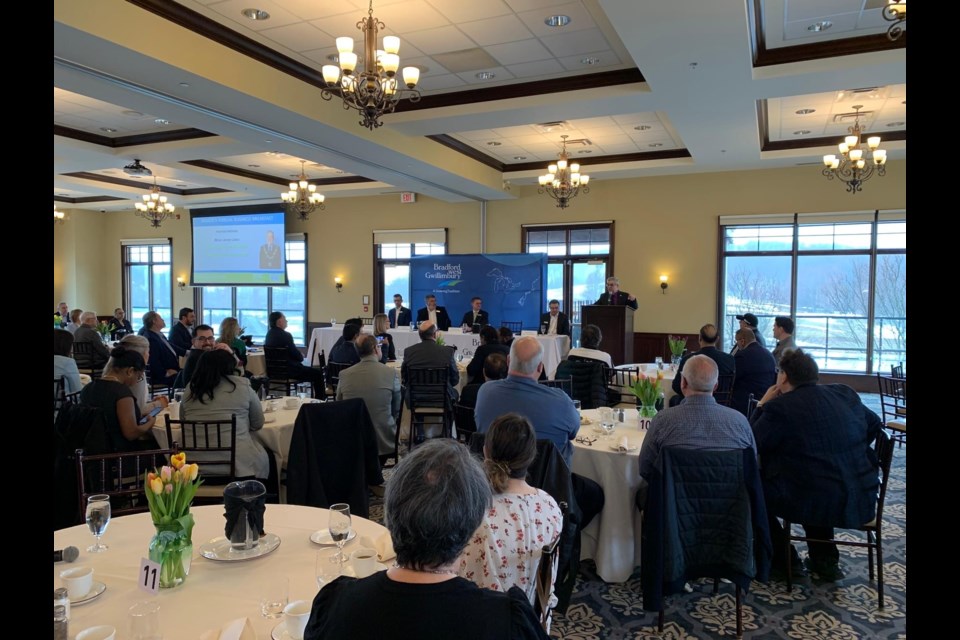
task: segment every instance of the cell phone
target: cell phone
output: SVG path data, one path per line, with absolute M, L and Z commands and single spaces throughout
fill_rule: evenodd
M 378 345 L 382 345 L 384 340 L 383 336 L 377 336 L 376 338 Z
M 163 407 L 155 407 L 146 415 L 141 418 L 139 424 L 146 424 L 150 417 L 154 417 L 163 411 Z

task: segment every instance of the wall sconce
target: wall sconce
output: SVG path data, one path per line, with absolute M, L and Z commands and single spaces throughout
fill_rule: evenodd
M 182 292 L 184 291 L 186 287 L 186 283 L 183 277 L 177 277 L 177 285 L 180 291 Z
M 341 276 L 338 276 L 334 278 L 335 286 L 336 289 L 338 293 L 342 292 L 343 285 Z
M 668 287 L 668 275 L 660 275 L 660 282 L 661 294 L 665 294 Z

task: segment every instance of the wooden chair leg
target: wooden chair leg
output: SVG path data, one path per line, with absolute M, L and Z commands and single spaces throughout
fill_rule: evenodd
M 720 578 L 716 578 L 714 579 L 713 590 L 713 594 L 717 594 L 719 591 Z
M 742 615 L 742 603 L 741 590 L 739 586 L 735 586 L 736 612 L 736 636 L 737 640 L 742 640 L 743 636 Z
M 877 570 L 878 600 L 878 609 L 884 609 L 883 582 L 882 540 L 880 534 L 878 531 L 876 538 Z
M 792 560 L 790 534 L 791 530 L 791 522 L 784 520 L 783 525 L 785 536 L 785 543 L 784 554 L 786 565 L 786 584 L 788 593 L 792 592 Z
M 874 558 L 873 547 L 868 547 L 868 572 L 869 578 L 872 582 L 874 579 Z M 871 531 L 866 531 L 867 539 L 868 544 L 874 544 L 874 540 L 873 535 Z
M 662 633 L 664 624 L 664 606 L 662 603 L 658 616 L 658 632 Z

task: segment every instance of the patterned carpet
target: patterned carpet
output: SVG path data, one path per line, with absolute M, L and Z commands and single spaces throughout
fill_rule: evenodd
M 743 605 L 744 636 L 752 639 L 851 640 L 862 638 L 901 640 L 906 638 L 906 560 L 905 556 L 906 488 L 906 449 L 895 448 L 883 519 L 884 583 L 885 609 L 878 609 L 876 583 L 869 580 L 866 549 L 840 546 L 840 561 L 846 578 L 834 583 L 823 582 L 816 576 L 795 578 L 793 593 L 787 593 L 785 582 L 753 583 Z M 593 561 L 586 560 L 581 563 L 580 575 L 566 615 L 555 615 L 550 637 L 574 640 L 613 639 L 643 640 L 661 638 L 668 640 L 700 640 L 735 637 L 735 611 L 732 585 L 722 585 L 718 594 L 712 594 L 712 580 L 692 583 L 693 592 L 672 596 L 666 600 L 664 634 L 657 634 L 657 612 L 649 613 L 642 609 L 639 570 L 625 583 L 605 583 L 596 576 Z M 861 394 L 865 404 L 879 413 L 879 395 Z M 382 522 L 382 501 L 377 499 L 371 509 L 371 519 Z M 856 539 L 853 534 L 841 533 L 840 538 Z M 805 556 L 803 542 L 797 548 Z

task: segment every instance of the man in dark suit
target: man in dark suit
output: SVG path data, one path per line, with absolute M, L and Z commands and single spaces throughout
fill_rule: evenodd
M 110 357 L 110 349 L 105 346 L 100 334 L 97 330 L 98 323 L 96 314 L 91 311 L 84 311 L 80 317 L 80 323 L 74 334 L 74 343 L 90 343 L 92 352 L 92 366 L 97 370 L 102 369 Z
M 681 386 L 682 377 L 680 374 L 689 358 L 695 355 L 705 355 L 713 360 L 718 366 L 718 376 L 735 374 L 735 358 L 729 354 L 723 352 L 715 347 L 720 334 L 714 324 L 706 324 L 700 329 L 699 336 L 700 349 L 694 353 L 689 353 L 682 358 L 672 384 L 675 395 L 670 400 L 670 406 L 676 406 L 684 397 Z
M 482 382 L 482 373 L 485 360 L 490 354 L 499 353 L 506 357 L 509 355 L 509 347 L 500 343 L 499 334 L 497 329 L 489 325 L 484 325 L 479 332 L 481 344 L 475 351 L 473 357 L 467 366 L 468 382 Z
M 476 405 L 477 394 L 482 384 L 488 381 L 505 379 L 508 374 L 508 356 L 497 352 L 493 352 L 486 356 L 483 361 L 482 370 L 482 375 L 479 380 L 474 381 L 464 387 L 460 396 L 459 403 L 463 406 L 474 408 Z
M 620 280 L 615 277 L 608 277 L 606 280 L 606 292 L 599 297 L 595 304 L 600 305 L 625 305 L 637 311 L 638 305 L 636 298 L 631 294 L 619 290 Z
M 482 310 L 482 299 L 476 296 L 471 299 L 472 309 L 464 313 L 461 324 L 470 327 L 477 325 L 489 325 L 488 311 Z
M 143 315 L 143 324 L 142 335 L 149 340 L 149 360 L 147 364 L 150 374 L 150 380 L 152 384 L 172 384 L 180 368 L 178 355 L 174 347 L 160 331 L 166 326 L 161 315 L 154 311 L 149 311 Z
M 193 309 L 184 307 L 180 309 L 178 316 L 179 320 L 173 326 L 170 331 L 169 340 L 178 356 L 184 356 L 192 347 L 192 330 L 195 320 L 195 314 Z
M 730 407 L 735 409 L 746 415 L 749 395 L 753 394 L 755 398 L 760 398 L 776 380 L 776 364 L 771 353 L 761 346 L 756 340 L 753 331 L 748 328 L 737 331 L 736 338 L 738 349 L 734 356 L 735 364 L 735 375 Z
M 329 363 L 334 363 L 352 365 L 358 363 L 361 359 L 356 342 L 358 337 L 361 333 L 361 325 L 348 323 L 343 326 L 341 340 L 336 343 L 331 349 L 328 359 Z
M 275 311 L 268 316 L 268 322 L 269 328 L 264 341 L 264 347 L 279 348 L 285 349 L 288 360 L 288 371 L 296 380 L 312 382 L 313 394 L 314 398 L 324 398 L 326 394 L 323 382 L 323 373 L 321 369 L 309 367 L 302 364 L 304 356 L 296 346 L 291 334 L 285 330 L 287 326 L 287 321 L 283 313 Z
M 389 324 L 390 328 L 405 327 L 409 325 L 411 321 L 411 310 L 403 306 L 403 298 L 401 294 L 394 294 L 393 299 L 395 307 L 388 311 Z
M 130 321 L 126 319 L 124 308 L 116 308 L 114 314 L 109 323 L 108 327 L 111 333 L 111 338 L 115 340 L 120 340 L 124 335 L 133 335 L 133 330 Z
M 753 332 L 756 340 L 761 347 L 765 349 L 765 343 L 762 335 L 758 328 L 758 319 L 753 313 L 746 313 L 741 315 L 737 315 L 736 318 L 739 322 L 740 329 L 748 329 Z M 730 352 L 731 356 L 736 354 L 739 347 L 736 343 Z
M 777 519 L 778 515 L 803 526 L 808 537 L 824 540 L 833 538 L 833 527 L 857 527 L 871 521 L 876 515 L 878 480 L 878 461 L 873 445 L 882 425 L 877 415 L 863 405 L 857 393 L 848 386 L 837 384 L 818 385 L 819 371 L 815 361 L 801 350 L 787 351 L 781 360 L 777 382 L 763 395 L 751 419 L 761 465 L 761 476 L 774 549 L 774 568 L 786 568 L 785 534 Z M 835 544 L 810 542 L 808 546 L 810 568 L 824 580 L 833 581 L 843 577 Z M 790 561 L 799 565 L 799 556 L 792 549 Z
M 445 331 L 450 328 L 450 318 L 445 308 L 436 304 L 436 297 L 432 294 L 426 294 L 425 299 L 426 307 L 419 309 L 417 313 L 417 323 L 422 322 L 429 321 L 435 325 L 436 330 Z
M 429 320 L 420 325 L 419 334 L 421 342 L 406 348 L 404 352 L 404 357 L 401 367 L 401 381 L 403 385 L 407 385 L 408 373 L 411 368 L 448 368 L 449 372 L 448 383 L 448 394 L 455 400 L 459 396 L 455 388 L 459 381 L 459 373 L 454 358 L 454 349 L 445 345 L 436 344 L 436 337 L 437 327 Z
M 554 299 L 549 302 L 549 312 L 542 314 L 540 324 L 540 333 L 550 335 L 564 335 L 571 336 L 571 329 L 569 321 L 566 315 L 559 311 L 560 304 L 558 300 Z

